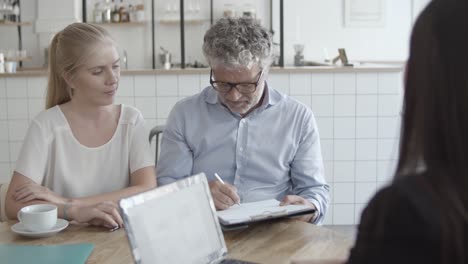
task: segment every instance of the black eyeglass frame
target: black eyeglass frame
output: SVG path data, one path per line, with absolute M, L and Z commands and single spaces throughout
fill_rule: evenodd
M 256 75 L 260 75 L 259 76 L 256 82 L 235 83 L 219 81 L 214 81 L 213 78 L 213 71 L 211 68 L 210 73 L 210 84 L 212 87 L 212 88 L 221 93 L 227 93 L 231 91 L 234 87 L 239 93 L 246 94 L 250 94 L 255 92 L 261 79 L 263 75 L 263 69 Z M 255 88 L 251 91 L 241 91 L 236 87 L 239 85 L 255 85 Z M 222 91 L 215 87 L 215 85 L 213 85 L 217 83 L 220 83 L 229 85 L 230 86 L 229 90 L 225 91 Z

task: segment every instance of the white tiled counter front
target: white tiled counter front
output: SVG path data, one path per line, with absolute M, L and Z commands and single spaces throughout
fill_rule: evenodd
M 358 223 L 360 214 L 370 197 L 391 178 L 396 162 L 399 137 L 400 113 L 402 94 L 402 76 L 401 69 L 348 69 L 344 71 L 322 70 L 288 69 L 273 69 L 269 77 L 269 85 L 297 99 L 312 108 L 318 123 L 320 133 L 327 181 L 331 187 L 331 203 L 324 223 L 337 225 Z M 137 107 L 144 114 L 149 127 L 159 124 L 164 124 L 171 108 L 178 100 L 196 93 L 208 85 L 209 74 L 208 70 L 186 71 L 180 70 L 166 73 L 162 71 L 132 72 L 122 74 L 116 101 Z M 13 168 L 30 120 L 43 109 L 45 93 L 47 83 L 45 74 L 16 75 L 0 76 L 0 182 L 6 182 L 10 179 Z

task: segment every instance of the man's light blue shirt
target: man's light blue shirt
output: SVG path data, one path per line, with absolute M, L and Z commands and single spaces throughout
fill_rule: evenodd
M 222 105 L 218 99 L 218 93 L 211 87 L 207 87 L 200 93 L 182 100 L 175 105 L 168 118 L 161 142 L 161 151 L 157 165 L 158 185 L 164 185 L 194 174 L 204 172 L 210 181 L 215 179 L 214 173 L 218 173 L 224 181 L 234 185 L 242 202 L 250 202 L 274 198 L 281 201 L 285 195 L 298 195 L 312 202 L 320 212 L 314 223 L 321 223 L 327 209 L 329 200 L 329 187 L 325 181 L 319 134 L 313 114 L 309 108 L 290 97 L 266 86 L 262 105 L 243 118 Z

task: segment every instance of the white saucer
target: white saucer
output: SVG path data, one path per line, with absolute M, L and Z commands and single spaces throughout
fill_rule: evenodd
M 35 238 L 44 237 L 49 237 L 54 235 L 64 229 L 69 225 L 68 221 L 64 219 L 58 218 L 57 221 L 56 225 L 51 229 L 46 231 L 37 231 L 39 232 L 31 231 L 27 230 L 21 222 L 14 224 L 11 228 L 12 231 L 17 234 L 29 237 L 37 237 Z

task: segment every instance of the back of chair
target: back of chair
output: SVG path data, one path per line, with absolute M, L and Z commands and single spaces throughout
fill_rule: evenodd
M 150 144 L 154 136 L 156 136 L 155 149 L 155 165 L 156 165 L 158 160 L 159 154 L 159 150 L 160 140 L 162 136 L 161 134 L 162 134 L 165 128 L 165 125 L 157 125 L 151 129 L 149 136 L 149 140 Z
M 6 215 L 5 209 L 5 205 L 6 195 L 8 188 L 9 184 L 7 183 L 2 183 L 4 184 L 0 184 L 0 222 L 7 221 L 8 219 Z

